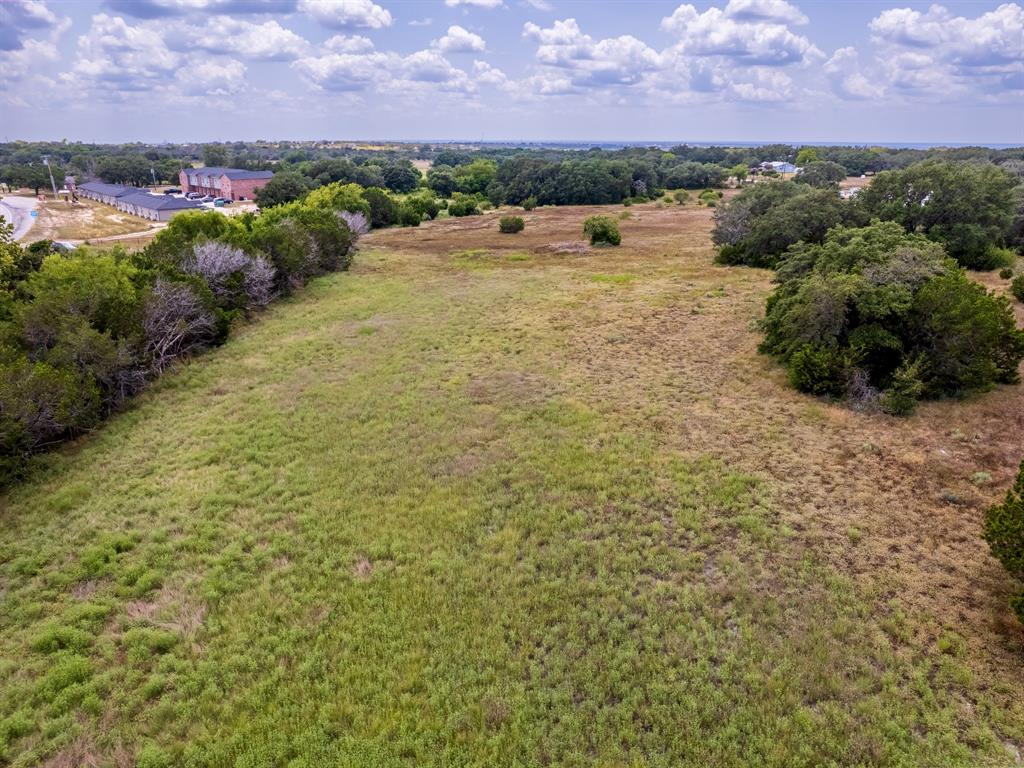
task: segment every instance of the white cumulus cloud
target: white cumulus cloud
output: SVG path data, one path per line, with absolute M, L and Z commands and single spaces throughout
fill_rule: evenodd
M 466 53 L 481 52 L 486 50 L 486 44 L 482 37 L 458 25 L 449 26 L 446 34 L 433 42 L 434 47 L 441 51 L 449 53 Z
M 324 26 L 333 29 L 352 29 L 356 28 L 379 29 L 391 26 L 394 19 L 389 11 L 369 0 L 298 0 L 298 10 L 308 15 Z

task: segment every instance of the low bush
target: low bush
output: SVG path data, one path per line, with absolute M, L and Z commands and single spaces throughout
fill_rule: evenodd
M 673 198 L 678 204 L 683 205 L 690 200 L 691 196 L 690 193 L 684 190 L 679 190 L 674 193 Z
M 405 202 L 399 207 L 399 224 L 404 227 L 417 227 L 423 222 L 424 215 L 417 207 Z
M 985 516 L 984 537 L 988 543 L 993 554 L 1010 574 L 1019 581 L 1024 580 L 1024 462 L 1022 462 L 1014 485 L 1009 489 L 1003 502 L 988 509 Z M 1011 606 L 1020 620 L 1024 623 L 1024 592 L 1020 592 L 1011 599 Z
M 456 193 L 449 203 L 447 208 L 449 215 L 456 217 L 462 217 L 474 215 L 479 215 L 481 212 L 477 199 L 472 196 Z
M 1008 280 L 1012 278 L 1014 274 L 1014 270 L 1010 267 L 1005 267 L 1000 270 L 999 275 L 1000 279 Z
M 761 350 L 776 357 L 786 366 L 794 386 L 808 393 L 842 398 L 857 390 L 859 400 L 875 401 L 891 413 L 910 413 L 919 399 L 950 396 L 1019 380 L 1018 367 L 1024 356 L 1024 332 L 1017 328 L 1007 299 L 987 292 L 946 255 L 941 246 L 920 235 L 908 235 L 898 224 L 876 222 L 864 228 L 835 228 L 820 245 L 801 243 L 790 248 L 776 273 L 780 285 L 768 299 Z
M 583 230 L 584 234 L 589 236 L 591 245 L 605 245 L 618 246 L 621 242 L 621 237 L 617 223 L 609 217 L 598 215 L 587 218 L 584 223 Z
M 1012 280 L 1010 287 L 1011 294 L 1020 302 L 1024 302 L 1024 275 L 1019 275 Z
M 525 225 L 523 218 L 516 216 L 504 216 L 499 221 L 499 231 L 502 233 L 511 234 L 520 232 L 524 229 Z
M 537 201 L 536 197 L 531 196 L 522 201 L 522 206 L 523 210 L 528 212 L 534 210 L 537 206 Z

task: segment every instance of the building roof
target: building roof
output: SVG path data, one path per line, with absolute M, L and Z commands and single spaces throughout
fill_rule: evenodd
M 78 189 L 105 195 L 116 197 L 122 197 L 131 193 L 138 191 L 138 188 L 127 187 L 122 185 L 104 183 L 102 182 L 87 182 L 78 186 Z
M 271 179 L 274 175 L 273 171 L 256 171 L 222 167 L 205 167 L 201 168 L 195 168 L 185 169 L 186 173 L 196 173 L 208 176 L 226 176 L 228 179 L 235 180 Z
M 169 195 L 154 195 L 144 191 L 135 190 L 136 192 L 123 198 L 123 202 L 152 210 L 164 210 L 197 209 L 201 207 L 199 203 L 189 200 Z

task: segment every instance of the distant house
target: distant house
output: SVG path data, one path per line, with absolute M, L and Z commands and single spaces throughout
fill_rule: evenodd
M 272 171 L 256 171 L 219 167 L 186 168 L 180 171 L 179 178 L 182 191 L 186 194 L 197 193 L 234 200 L 248 200 L 254 197 L 256 190 L 264 186 L 274 175 Z
M 763 171 L 769 170 L 774 171 L 780 174 L 793 174 L 798 172 L 800 168 L 791 163 L 783 161 L 771 161 L 762 163 L 759 167 Z

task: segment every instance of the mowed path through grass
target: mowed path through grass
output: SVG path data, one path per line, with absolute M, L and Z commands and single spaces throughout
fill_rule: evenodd
M 789 392 L 770 364 L 753 354 L 755 320 L 770 282 L 766 272 L 712 267 L 707 210 L 645 207 L 623 223 L 624 248 L 577 253 L 570 245 L 588 208 L 535 211 L 521 237 L 499 237 L 493 216 L 385 232 L 368 237 L 353 273 L 328 277 L 270 312 L 226 345 L 168 377 L 93 436 L 42 461 L 34 479 L 8 493 L 0 511 L 0 765 L 247 766 L 630 766 L 1009 765 L 1023 737 L 1019 667 L 1002 667 L 1019 649 L 1002 607 L 1007 585 L 975 536 L 979 510 L 988 497 L 965 478 L 940 478 L 967 502 L 944 507 L 925 490 L 935 467 L 905 454 L 949 415 L 939 405 L 910 423 L 853 414 Z M 1010 387 L 963 406 L 978 430 L 1005 419 L 1021 401 Z M 938 588 L 921 577 L 960 562 L 964 551 L 975 582 Z M 914 518 L 917 508 L 954 527 L 939 554 Z M 969 588 L 983 592 L 965 615 L 941 607 Z M 877 507 L 901 500 L 905 529 L 881 521 Z M 1009 472 L 1009 449 L 989 462 L 997 481 Z M 888 487 L 877 483 L 887 455 L 895 460 Z M 968 444 L 948 461 L 978 460 Z M 890 550 L 897 539 L 913 556 Z

